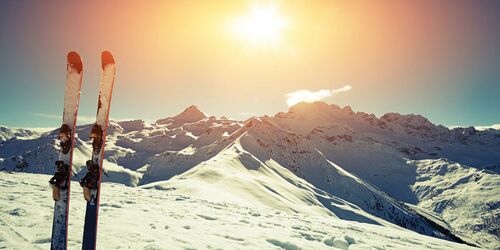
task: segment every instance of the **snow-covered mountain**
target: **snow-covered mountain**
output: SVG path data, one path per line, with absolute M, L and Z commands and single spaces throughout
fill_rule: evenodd
M 37 136 L 40 136 L 41 133 L 38 131 L 26 129 L 16 128 L 9 128 L 4 126 L 0 126 L 0 142 L 6 141 L 14 138 L 17 139 L 31 139 Z
M 207 115 L 192 105 L 176 116 L 160 119 L 151 125 L 141 120 L 110 123 L 104 168 L 108 174 L 103 180 L 151 189 L 158 189 L 217 202 L 232 202 L 240 205 L 334 218 L 395 228 L 403 227 L 426 235 L 460 242 L 464 241 L 490 248 L 499 248 L 500 188 L 500 131 L 492 129 L 479 131 L 471 127 L 450 129 L 432 123 L 421 115 L 404 115 L 389 113 L 381 117 L 319 102 L 297 104 L 287 111 L 271 116 L 256 117 L 243 122 Z M 2 134 L 5 138 L 0 145 L 0 169 L 33 173 L 52 174 L 54 170 L 53 162 L 57 159 L 56 130 L 38 136 L 30 135 L 29 129 L 18 135 L 4 127 Z M 75 180 L 84 174 L 79 172 L 90 153 L 89 135 L 90 125 L 77 127 L 77 140 L 74 159 Z

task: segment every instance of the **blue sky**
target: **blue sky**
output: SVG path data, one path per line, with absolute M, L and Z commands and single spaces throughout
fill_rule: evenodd
M 145 3 L 130 1 L 87 1 L 83 2 L 37 1 L 0 1 L 0 124 L 15 127 L 58 127 L 61 119 L 64 87 L 66 52 L 77 50 L 84 59 L 84 73 L 79 123 L 90 123 L 95 115 L 100 55 L 101 50 L 112 50 L 117 61 L 117 78 L 110 116 L 115 119 L 141 118 L 152 121 L 175 114 L 193 103 L 209 114 L 243 120 L 252 115 L 268 115 L 287 110 L 286 94 L 300 90 L 316 91 L 338 89 L 349 84 L 353 89 L 322 99 L 328 103 L 352 106 L 354 110 L 382 115 L 387 112 L 412 113 L 422 114 L 435 123 L 446 125 L 488 125 L 500 123 L 500 14 L 500 1 L 383 1 L 376 4 L 366 1 L 282 1 L 278 9 L 289 24 L 277 45 L 251 46 L 233 37 L 224 27 L 236 17 L 246 15 L 252 4 L 248 1 L 216 1 L 209 3 L 198 1 L 149 1 Z

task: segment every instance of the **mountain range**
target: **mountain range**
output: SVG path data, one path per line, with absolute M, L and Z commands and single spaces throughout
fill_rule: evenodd
M 388 113 L 380 117 L 362 112 L 355 112 L 350 108 L 317 102 L 296 104 L 287 111 L 270 116 L 253 117 L 245 121 L 207 115 L 192 105 L 179 114 L 149 123 L 142 120 L 110 121 L 106 146 L 103 181 L 119 183 L 138 188 L 169 191 L 218 202 L 232 202 L 252 207 L 277 209 L 281 211 L 325 216 L 343 220 L 379 225 L 396 229 L 401 227 L 429 236 L 487 248 L 500 248 L 500 130 L 493 129 L 479 130 L 472 127 L 451 129 L 431 122 L 423 116 Z M 57 129 L 45 132 L 16 128 L 0 127 L 0 169 L 9 172 L 23 172 L 52 175 L 58 155 Z M 91 125 L 77 126 L 73 168 L 76 181 L 85 174 L 85 161 L 90 158 L 91 145 L 89 138 Z

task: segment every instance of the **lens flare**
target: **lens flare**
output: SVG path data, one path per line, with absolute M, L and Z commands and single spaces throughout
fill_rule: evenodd
M 231 29 L 238 37 L 251 44 L 266 44 L 275 45 L 280 39 L 285 28 L 287 28 L 288 24 L 287 20 L 280 15 L 278 5 L 260 5 L 252 7 L 248 15 L 236 18 L 233 21 Z

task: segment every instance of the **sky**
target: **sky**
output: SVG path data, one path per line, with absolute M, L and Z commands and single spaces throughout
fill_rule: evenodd
M 312 96 L 330 104 L 349 105 L 355 110 L 382 115 L 389 112 L 422 114 L 435 123 L 448 126 L 500 124 L 500 1 L 468 1 L 456 0 L 428 1 L 260 1 L 51 1 L 0 1 L 0 125 L 15 127 L 59 127 L 61 122 L 67 52 L 77 50 L 85 62 L 79 116 L 79 124 L 93 122 L 96 110 L 101 51 L 110 50 L 118 65 L 110 117 L 117 120 L 141 118 L 150 121 L 174 115 L 190 105 L 195 105 L 208 114 L 242 120 L 254 115 L 274 114 L 287 109 L 292 95 Z M 270 6 L 279 22 L 265 23 L 250 31 L 244 22 L 249 21 L 256 6 Z M 269 36 L 258 42 L 258 35 Z

